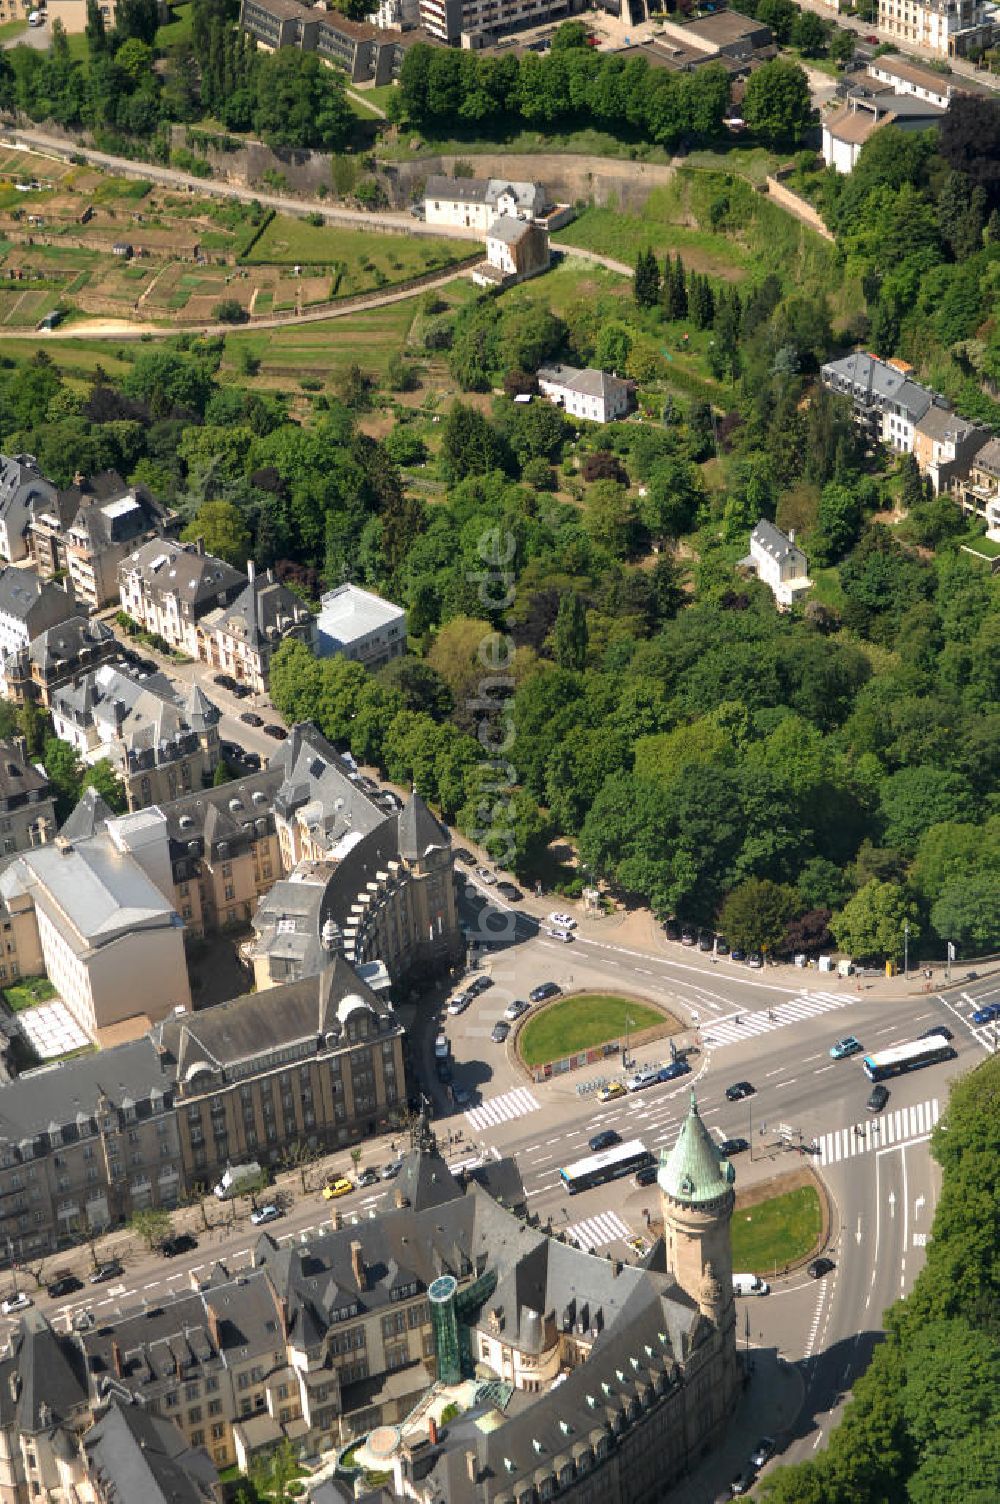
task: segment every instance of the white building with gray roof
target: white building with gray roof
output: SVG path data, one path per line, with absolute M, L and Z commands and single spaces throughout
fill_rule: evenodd
M 778 605 L 786 609 L 792 605 L 797 597 L 813 585 L 808 576 L 808 563 L 805 553 L 795 542 L 794 529 L 787 535 L 769 521 L 763 518 L 753 529 L 750 540 L 750 551 L 748 557 L 741 561 L 742 566 L 756 574 L 771 590 Z
M 626 416 L 631 405 L 632 387 L 628 381 L 594 368 L 576 368 L 562 364 L 542 367 L 537 372 L 539 392 L 571 416 L 599 423 L 605 423 Z
M 426 224 L 476 230 L 484 235 L 495 220 L 504 215 L 528 221 L 543 217 L 550 205 L 549 197 L 540 183 L 495 178 L 484 179 L 438 176 L 429 176 L 423 193 Z
M 347 582 L 322 595 L 317 623 L 317 655 L 322 657 L 336 655 L 364 664 L 369 669 L 377 669 L 405 653 L 407 641 L 407 619 L 405 609 L 369 591 Z
M 54 501 L 58 490 L 40 471 L 34 456 L 21 453 L 12 456 L 0 455 L 0 558 L 12 563 L 26 558 L 28 554 L 27 533 L 34 506 Z

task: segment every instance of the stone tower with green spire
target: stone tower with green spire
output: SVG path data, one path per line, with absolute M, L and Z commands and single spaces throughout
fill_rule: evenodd
M 697 1301 L 704 1315 L 717 1325 L 726 1343 L 735 1345 L 735 1310 L 732 1279 L 731 1224 L 735 1201 L 733 1165 L 723 1157 L 699 1115 L 695 1094 L 692 1089 L 689 1110 L 673 1148 L 663 1160 L 658 1175 L 662 1207 L 667 1268 L 684 1291 Z

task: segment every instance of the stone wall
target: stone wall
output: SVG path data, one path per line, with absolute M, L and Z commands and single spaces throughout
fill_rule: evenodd
M 433 175 L 452 176 L 456 162 L 464 162 L 473 169 L 473 175 L 539 181 L 556 201 L 570 203 L 580 200 L 600 206 L 611 205 L 630 212 L 640 212 L 651 191 L 670 182 L 676 173 L 671 165 L 597 158 L 583 155 L 491 153 L 477 156 L 442 155 L 379 163 L 379 176 L 386 187 L 394 207 L 403 207 L 418 196 L 427 178 Z
M 810 203 L 788 188 L 777 177 L 768 176 L 766 180 L 768 195 L 774 202 L 789 212 L 801 222 L 831 242 L 835 240 L 833 233 L 829 230 L 816 210 Z

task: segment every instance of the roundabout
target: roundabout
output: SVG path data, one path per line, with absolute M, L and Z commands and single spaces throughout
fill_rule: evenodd
M 635 1048 L 657 1038 L 681 1032 L 682 1024 L 671 1012 L 647 1001 L 611 993 L 584 992 L 559 997 L 531 1014 L 517 1033 L 516 1048 L 522 1064 L 531 1069 L 576 1056 L 627 1039 Z

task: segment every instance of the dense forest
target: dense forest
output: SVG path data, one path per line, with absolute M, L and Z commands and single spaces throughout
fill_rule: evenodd
M 870 1368 L 855 1383 L 844 1417 L 815 1461 L 775 1471 L 758 1485 L 761 1499 L 776 1504 L 994 1504 L 1000 1477 L 1000 1280 L 996 1255 L 1000 1208 L 1000 1060 L 993 1058 L 953 1085 L 945 1115 L 933 1132 L 931 1151 L 943 1170 L 943 1185 L 923 1268 L 910 1295 L 887 1312 L 885 1340 L 876 1347 Z

